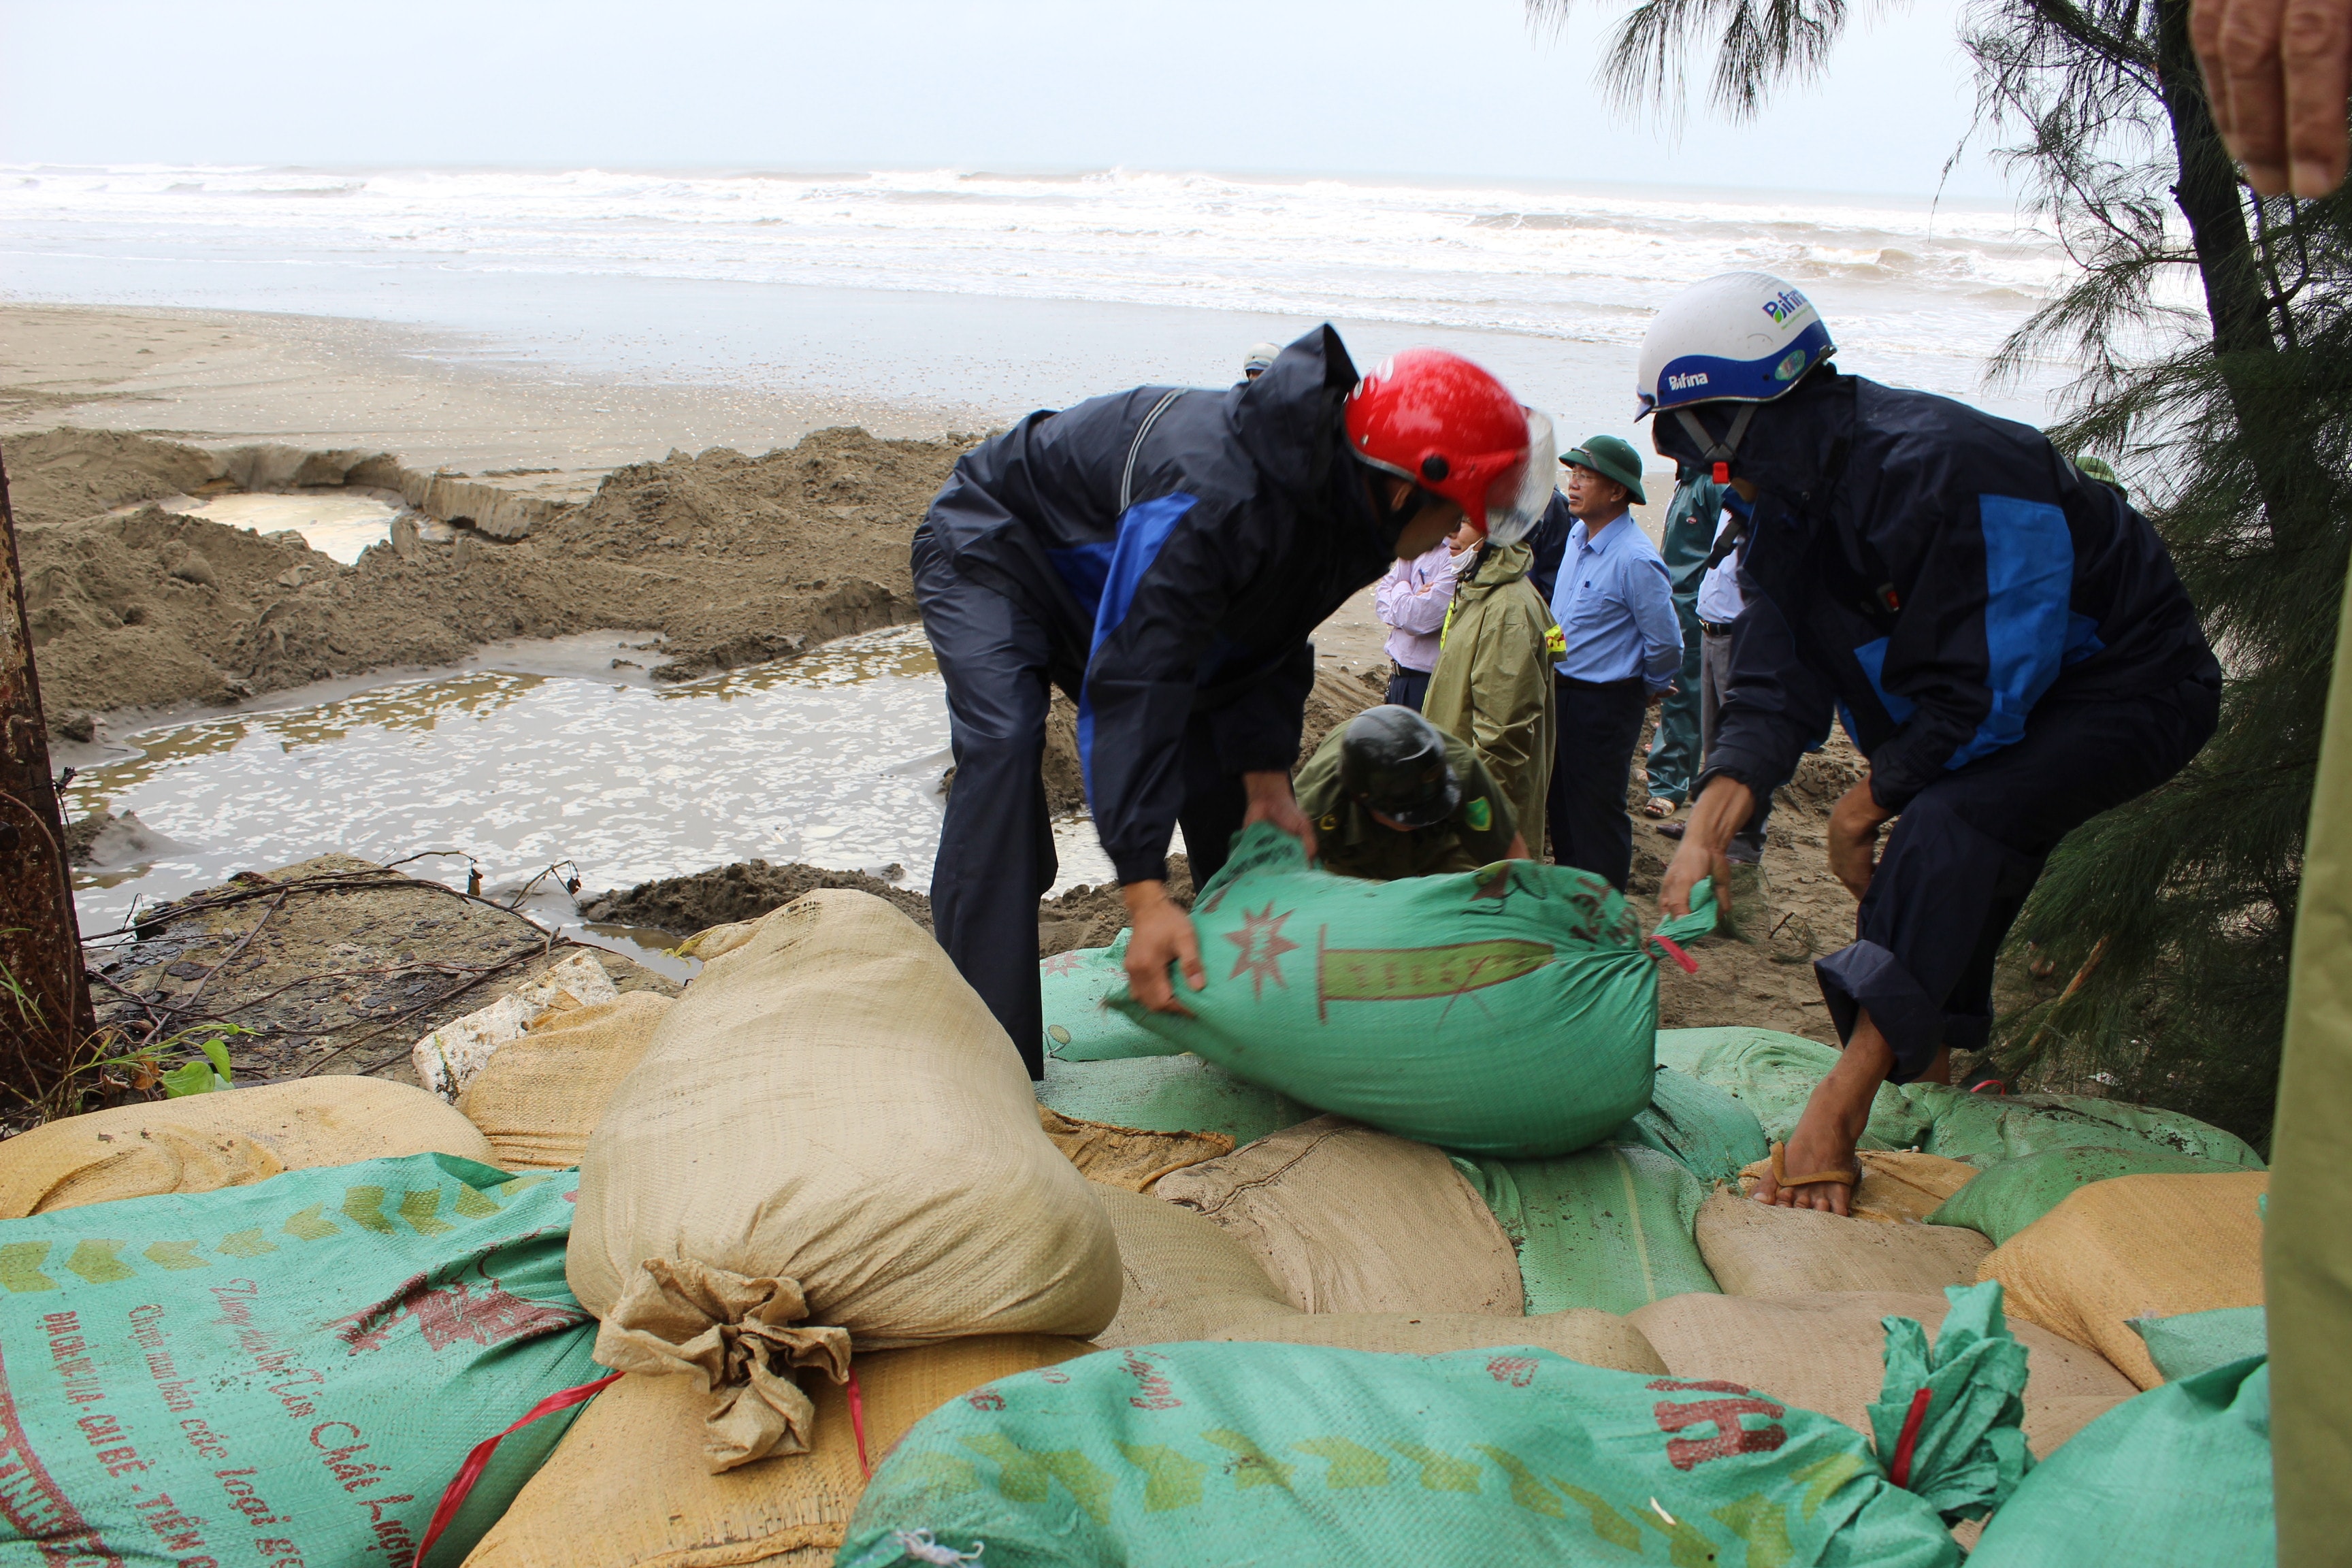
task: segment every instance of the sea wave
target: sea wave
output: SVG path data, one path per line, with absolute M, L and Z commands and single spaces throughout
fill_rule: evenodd
M 1931 330 L 1942 353 L 1979 358 L 2063 280 L 2068 265 L 2051 237 L 1994 205 L 1790 194 L 1237 176 L 1119 169 L 1027 174 L 944 169 L 856 172 L 398 169 L 366 171 L 145 163 L 87 167 L 0 165 L 0 219 L 16 245 L 210 257 L 332 258 L 502 273 L 619 275 L 1190 306 L 1417 323 L 1615 342 L 1637 339 L 1647 312 L 1685 283 L 1735 267 L 1776 270 L 1812 287 L 1848 340 L 1917 345 Z

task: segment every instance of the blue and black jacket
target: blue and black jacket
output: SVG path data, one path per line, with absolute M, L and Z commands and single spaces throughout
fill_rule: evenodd
M 1895 389 L 1824 370 L 1756 413 L 1733 468 L 1759 489 L 1742 563 L 1746 607 L 1734 630 L 1731 680 L 1702 779 L 1723 773 L 1763 793 L 1784 782 L 1836 712 L 1870 762 L 1873 796 L 1894 812 L 1937 778 L 2016 742 L 2038 702 L 2144 696 L 2196 678 L 2219 682 L 2219 667 L 2165 548 L 2150 524 L 2109 487 L 2084 478 L 2040 431 L 1930 394 Z M 1656 437 L 1663 454 L 1696 461 L 1696 447 L 1676 421 L 1660 419 Z
M 1345 454 L 1340 405 L 1358 375 L 1337 333 L 1328 324 L 1293 342 L 1257 380 L 1223 390 L 1148 386 L 1032 416 L 962 457 L 925 522 L 961 574 L 1007 595 L 1048 630 L 1050 676 L 1079 706 L 1078 742 L 1087 799 L 1103 845 L 1123 882 L 1163 878 L 1167 847 L 1183 801 L 1185 733 L 1198 716 L 1225 774 L 1291 768 L 1315 672 L 1309 636 L 1337 607 L 1387 569 L 1394 529 L 1375 515 L 1363 468 Z

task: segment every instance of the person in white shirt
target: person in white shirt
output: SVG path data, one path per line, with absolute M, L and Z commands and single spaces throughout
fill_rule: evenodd
M 1375 589 L 1375 608 L 1381 622 L 1391 628 L 1384 648 L 1393 663 L 1383 701 L 1420 711 L 1439 655 L 1441 636 L 1460 572 L 1475 554 L 1470 548 L 1481 537 L 1465 525 L 1453 535 L 1412 561 L 1397 561 Z
M 1738 577 L 1746 521 L 1739 510 L 1727 504 L 1720 516 L 1710 557 L 1715 563 L 1702 577 L 1696 607 L 1702 633 L 1700 700 L 1700 753 L 1702 769 L 1715 735 L 1723 698 L 1729 686 L 1733 626 L 1745 605 Z M 1733 838 L 1726 853 L 1733 864 L 1759 864 L 1772 801 L 1765 795 L 1747 826 Z

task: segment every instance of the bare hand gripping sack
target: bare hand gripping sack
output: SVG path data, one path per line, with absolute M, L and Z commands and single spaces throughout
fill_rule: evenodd
M 750 940 L 711 961 L 658 1026 L 641 1062 L 621 1084 L 585 1152 L 566 1272 L 575 1293 L 602 1321 L 595 1359 L 621 1372 L 698 1373 L 710 1392 L 704 1452 L 714 1472 L 765 1456 L 806 1451 L 814 1412 L 792 1369 L 815 1365 L 841 1382 L 852 1353 L 981 1334 L 1094 1335 L 1117 1315 L 1123 1278 L 1113 1233 L 1085 1180 L 1042 1131 L 1031 1087 L 1013 1046 L 931 938 L 883 900 L 831 889 L 810 894 L 766 916 Z

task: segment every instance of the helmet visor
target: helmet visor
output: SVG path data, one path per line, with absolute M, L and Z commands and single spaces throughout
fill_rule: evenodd
M 1524 464 L 1498 474 L 1488 489 L 1486 502 L 1486 531 L 1494 543 L 1508 545 L 1523 540 L 1548 510 L 1554 489 L 1558 453 L 1556 433 L 1549 416 L 1538 409 L 1526 408 L 1528 439 Z

